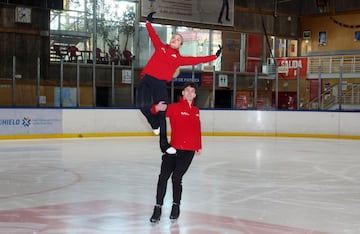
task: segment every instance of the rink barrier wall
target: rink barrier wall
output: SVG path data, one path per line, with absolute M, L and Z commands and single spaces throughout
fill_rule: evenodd
M 152 136 L 152 131 L 146 120 L 138 109 L 68 109 L 4 108 L 0 108 L 0 139 L 19 139 L 52 138 L 97 137 L 140 136 Z M 200 114 L 202 125 L 202 134 L 205 136 L 253 136 L 298 137 L 331 138 L 356 139 L 360 139 L 360 112 L 350 112 L 322 111 L 318 112 L 310 111 L 268 111 L 246 110 L 225 110 L 201 109 Z

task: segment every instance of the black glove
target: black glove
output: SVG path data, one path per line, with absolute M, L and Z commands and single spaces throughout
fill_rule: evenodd
M 223 46 L 219 45 L 219 48 L 216 53 L 216 56 L 219 57 L 222 52 L 222 47 Z
M 146 20 L 150 22 L 151 23 L 152 23 L 154 19 L 153 20 L 153 15 L 157 12 L 154 11 L 150 13 L 149 13 L 146 18 Z

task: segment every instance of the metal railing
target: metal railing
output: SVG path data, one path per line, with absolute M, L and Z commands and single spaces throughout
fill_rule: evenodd
M 360 104 L 360 84 L 351 84 L 351 89 L 346 92 L 342 97 L 342 103 L 345 104 L 357 105 Z
M 51 37 L 52 41 L 58 43 L 71 44 L 75 45 L 81 42 L 84 44 L 83 47 L 87 47 L 87 41 L 89 41 L 92 35 L 91 28 L 89 27 L 92 21 L 92 19 L 87 16 L 87 13 L 79 11 L 52 11 L 50 19 Z
M 343 55 L 341 56 L 315 56 L 307 58 L 306 77 L 302 76 L 302 87 L 308 87 L 307 89 L 303 88 L 297 90 L 298 96 L 300 91 L 302 97 L 310 96 L 309 93 L 311 82 L 317 80 L 318 91 L 316 97 L 306 102 L 301 102 L 301 106 L 300 109 L 307 110 L 342 110 L 360 110 L 360 105 L 359 101 L 360 97 L 359 85 L 360 81 L 360 55 Z M 266 64 L 263 65 L 263 73 L 267 74 L 269 78 L 278 78 L 278 74 L 282 73 L 282 67 L 277 67 L 276 58 L 268 58 Z M 286 80 L 286 78 L 282 78 L 281 80 L 286 83 L 291 81 Z M 327 87 L 329 83 L 332 87 Z M 278 58 L 283 60 L 287 58 Z
M 308 78 L 313 78 L 318 76 L 319 70 L 323 74 L 330 78 L 334 76 L 338 76 L 341 68 L 344 75 L 344 77 L 353 77 L 360 73 L 360 55 L 353 55 L 351 56 L 330 56 L 308 57 L 308 63 L 307 70 Z
M 340 68 L 342 68 L 343 75 L 348 76 L 345 74 L 356 74 L 354 73 L 360 74 L 360 55 L 354 55 L 350 56 L 324 56 L 308 57 L 307 72 L 308 78 L 317 78 L 319 71 L 328 77 L 331 74 L 338 76 L 340 72 Z M 275 74 L 276 69 L 275 58 L 268 58 L 266 64 L 263 65 L 263 72 L 271 75 Z
M 51 30 L 55 30 L 81 32 L 89 32 L 88 24 L 89 18 L 88 20 L 89 16 L 86 13 L 82 11 L 77 11 L 67 10 L 65 11 L 51 11 L 50 22 L 50 24 Z

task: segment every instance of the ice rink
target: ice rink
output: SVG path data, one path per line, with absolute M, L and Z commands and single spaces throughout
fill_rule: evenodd
M 0 140 L 0 234 L 7 234 L 128 234 L 270 234 L 313 234 L 326 233 L 341 234 L 360 233 L 360 140 L 318 139 L 308 138 L 244 137 L 203 137 L 203 154 L 195 158 L 183 181 L 183 194 L 180 218 L 175 222 L 170 222 L 169 217 L 171 206 L 171 186 L 169 186 L 160 222 L 153 225 L 149 221 L 155 201 L 156 183 L 160 168 L 161 158 L 157 137 L 80 138 L 61 139 Z

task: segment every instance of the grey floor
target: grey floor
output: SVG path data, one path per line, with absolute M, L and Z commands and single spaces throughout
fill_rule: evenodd
M 183 195 L 180 218 L 175 222 L 170 222 L 168 217 L 171 207 L 171 186 L 169 186 L 163 210 L 162 218 L 158 224 L 150 224 L 149 220 L 155 201 L 155 191 L 161 156 L 158 148 L 157 137 L 146 137 L 92 138 L 33 140 L 0 140 L 0 234 L 33 234 L 37 233 L 58 234 L 109 234 L 132 233 L 211 234 L 259 233 L 263 234 L 302 233 L 360 233 L 360 142 L 355 140 L 254 137 L 203 137 L 203 154 L 194 158 L 193 163 L 183 180 Z

